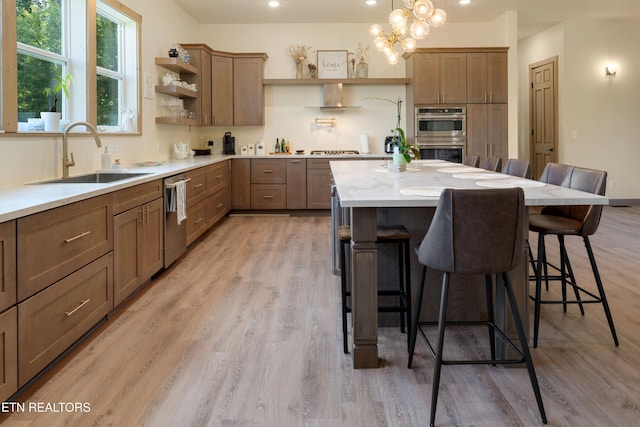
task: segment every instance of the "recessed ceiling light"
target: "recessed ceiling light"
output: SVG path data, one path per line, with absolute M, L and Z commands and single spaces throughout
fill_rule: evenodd
M 377 0 L 366 0 L 365 4 L 366 3 L 368 5 L 375 5 L 377 4 Z
M 462 5 L 466 5 L 471 3 L 471 0 L 458 0 L 458 3 Z
M 269 7 L 275 8 L 280 6 L 280 2 L 276 0 L 272 0 L 267 3 Z

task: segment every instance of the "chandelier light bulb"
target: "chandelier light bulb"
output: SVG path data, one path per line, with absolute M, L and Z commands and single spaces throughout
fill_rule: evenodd
M 414 16 L 418 19 L 425 20 L 429 18 L 433 14 L 434 10 L 433 4 L 429 0 L 425 1 L 420 1 L 416 2 L 413 8 L 413 12 Z
M 379 36 L 375 38 L 373 42 L 376 49 L 381 52 L 383 51 L 386 45 L 386 41 L 384 37 L 383 36 Z
M 411 38 L 404 38 L 406 39 L 402 40 L 401 45 L 404 51 L 408 53 L 415 51 L 416 47 L 417 44 L 415 39 Z
M 447 16 L 445 11 L 441 9 L 436 9 L 433 14 L 429 19 L 429 24 L 430 22 L 431 27 L 437 28 L 443 26 L 446 22 Z
M 398 53 L 394 50 L 394 51 L 387 55 L 387 60 L 389 64 L 394 65 L 398 63 L 400 57 Z
M 410 33 L 413 38 L 417 40 L 421 40 L 425 38 L 429 34 L 430 30 L 430 25 L 425 21 L 421 20 L 417 20 L 412 23 L 410 30 Z
M 373 24 L 370 28 L 370 35 L 374 37 L 374 38 L 384 34 L 384 31 L 381 25 L 377 24 Z
M 404 9 L 396 9 L 390 13 L 389 18 L 389 22 L 393 28 L 399 28 L 406 25 L 408 19 L 407 14 Z

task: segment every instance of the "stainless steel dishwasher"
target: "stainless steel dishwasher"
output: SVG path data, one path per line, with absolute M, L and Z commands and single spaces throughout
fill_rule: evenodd
M 181 221 L 178 225 L 177 214 L 177 190 L 176 186 L 180 183 L 187 183 L 189 180 L 184 173 L 179 175 L 164 178 L 165 201 L 164 230 L 164 267 L 167 268 L 186 251 L 186 237 L 187 233 L 186 226 L 186 220 Z

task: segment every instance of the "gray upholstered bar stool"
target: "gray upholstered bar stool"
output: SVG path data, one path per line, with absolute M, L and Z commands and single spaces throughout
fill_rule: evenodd
M 483 163 L 482 168 L 483 169 L 496 172 L 500 171 L 502 162 L 501 158 L 497 156 L 488 156 Z
M 421 279 L 412 324 L 408 364 L 411 368 L 418 330 L 424 338 L 435 359 L 432 388 L 430 425 L 434 426 L 440 378 L 441 364 L 498 364 L 525 363 L 527 368 L 542 420 L 546 424 L 546 416 L 532 359 L 508 272 L 514 269 L 522 261 L 524 249 L 524 237 L 526 220 L 523 189 L 519 188 L 487 190 L 463 190 L 445 189 L 442 193 L 432 221 L 425 237 L 417 250 L 418 259 L 422 266 Z M 450 274 L 476 274 L 485 276 L 487 321 L 447 321 Z M 474 325 L 488 326 L 491 360 L 443 360 L 445 326 Z M 520 344 L 520 350 L 494 322 L 492 275 L 500 276 L 508 299 Z M 439 315 L 438 322 L 420 322 L 420 311 L 425 284 L 427 268 L 443 271 L 443 276 Z M 496 332 L 504 343 L 520 357 L 516 359 L 496 360 Z M 437 325 L 437 341 L 435 351 L 422 328 L 427 325 Z M 496 280 L 496 287 L 501 282 Z
M 529 179 L 531 176 L 531 169 L 529 161 L 525 160 L 515 159 L 508 159 L 503 167 L 501 173 L 509 175 Z
M 378 312 L 385 312 L 400 313 L 401 332 L 405 333 L 405 324 L 408 338 L 410 334 L 411 292 L 410 278 L 411 274 L 410 267 L 410 240 L 411 236 L 406 227 L 400 225 L 380 226 L 377 229 L 376 244 L 393 244 L 397 246 L 399 276 L 397 289 L 387 290 L 378 290 L 378 297 L 397 297 L 397 304 L 378 304 Z M 342 321 L 344 354 L 348 352 L 347 313 L 352 312 L 350 301 L 351 293 L 346 271 L 346 252 L 351 240 L 351 231 L 349 226 L 339 226 L 338 235 L 340 242 L 341 292 L 342 297 Z M 407 338 L 407 346 L 409 341 Z
M 469 166 L 475 167 L 479 167 L 479 156 L 475 155 L 468 155 L 464 157 L 463 163 L 464 165 Z
M 535 273 L 535 295 L 531 297 L 535 302 L 534 317 L 534 330 L 533 345 L 537 347 L 540 319 L 541 304 L 562 304 L 565 313 L 568 304 L 577 304 L 582 315 L 584 315 L 583 303 L 602 303 L 615 346 L 619 344 L 612 317 L 593 251 L 588 237 L 595 233 L 599 225 L 603 207 L 599 204 L 589 206 L 553 206 L 545 207 L 538 213 L 529 215 L 529 230 L 538 234 L 537 260 L 532 261 Z M 562 186 L 599 195 L 605 195 L 607 173 L 603 171 L 550 163 L 543 172 L 541 180 L 560 182 Z M 579 236 L 583 239 L 597 288 L 598 296 L 577 284 L 565 245 L 565 236 Z M 549 263 L 546 256 L 545 239 L 546 235 L 554 235 L 558 237 L 560 257 L 560 267 Z M 544 279 L 547 290 L 550 280 L 561 281 L 562 299 L 542 299 L 541 284 Z M 576 300 L 567 300 L 567 285 L 572 287 Z M 560 273 L 558 275 L 549 275 L 549 266 Z M 584 300 L 581 295 L 588 296 Z

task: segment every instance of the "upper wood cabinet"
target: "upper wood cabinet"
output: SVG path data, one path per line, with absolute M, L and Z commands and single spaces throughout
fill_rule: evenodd
M 508 86 L 507 82 L 508 64 L 507 52 L 473 52 L 467 54 L 467 103 L 506 103 L 508 99 Z
M 261 53 L 255 54 L 231 54 L 213 53 L 212 58 L 211 74 L 212 84 L 212 125 L 241 126 L 264 126 L 264 91 L 263 87 L 264 73 L 264 62 L 267 56 Z
M 264 125 L 264 91 L 263 87 L 265 54 L 247 54 L 240 57 L 234 57 L 234 102 L 233 117 L 234 125 L 239 126 L 260 126 Z
M 417 105 L 424 104 L 445 104 L 466 103 L 467 89 L 467 72 L 466 53 L 462 52 L 440 53 L 421 52 L 413 54 L 407 64 L 407 75 L 413 78 L 413 104 Z
M 225 125 L 229 126 L 233 125 L 234 86 L 233 61 L 232 57 L 215 54 L 211 56 L 211 80 L 212 116 L 211 125 Z
M 191 111 L 195 112 L 199 124 L 205 126 L 211 125 L 212 116 L 211 103 L 211 54 L 205 45 L 193 45 L 187 49 L 190 55 L 190 64 L 198 69 L 198 74 L 193 75 L 190 82 L 197 85 L 198 93 L 197 99 L 191 104 Z

